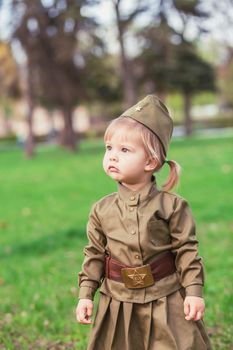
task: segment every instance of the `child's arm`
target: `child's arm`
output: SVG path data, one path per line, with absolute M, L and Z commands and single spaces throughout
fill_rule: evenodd
M 185 288 L 186 296 L 202 297 L 202 290 L 204 283 L 204 273 L 202 259 L 198 255 L 198 242 L 196 238 L 196 229 L 195 224 L 191 210 L 186 200 L 180 197 L 176 197 L 174 204 L 173 212 L 169 220 L 169 226 L 171 238 L 172 250 L 176 257 L 175 260 L 177 270 L 180 276 L 180 280 L 183 287 Z
M 88 299 L 80 299 L 76 308 L 76 318 L 79 323 L 84 324 L 91 324 L 92 322 L 92 321 L 91 317 L 93 312 L 93 308 L 94 304 L 93 304 L 92 300 Z
M 82 271 L 78 273 L 79 295 L 79 299 L 88 299 L 93 300 L 96 291 L 99 286 L 104 273 L 105 255 L 106 237 L 102 229 L 100 221 L 97 214 L 97 205 L 94 205 L 89 216 L 89 220 L 87 226 L 87 234 L 89 241 L 88 245 L 83 250 L 85 257 L 82 266 Z
M 202 297 L 202 291 L 204 283 L 204 272 L 202 260 L 198 255 L 198 242 L 196 238 L 196 227 L 190 207 L 185 199 L 177 197 L 174 206 L 174 210 L 169 221 L 170 232 L 172 241 L 172 252 L 175 253 L 176 257 L 175 263 L 179 274 L 181 283 L 185 290 L 186 296 L 184 302 L 184 312 L 186 320 L 192 320 L 197 321 L 204 317 L 205 305 L 204 300 Z
M 193 320 L 196 321 L 202 319 L 204 316 L 205 306 L 204 299 L 199 297 L 191 296 L 186 296 L 185 300 L 184 301 L 184 309 L 185 319 L 189 321 L 189 320 Z

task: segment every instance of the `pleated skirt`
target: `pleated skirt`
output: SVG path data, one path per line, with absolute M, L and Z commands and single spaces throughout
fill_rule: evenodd
M 91 331 L 87 350 L 211 350 L 211 345 L 203 321 L 188 321 L 184 319 L 183 302 L 183 298 L 180 291 L 176 291 L 170 295 L 144 304 L 117 301 L 106 295 L 101 293 L 99 302 L 93 325 Z

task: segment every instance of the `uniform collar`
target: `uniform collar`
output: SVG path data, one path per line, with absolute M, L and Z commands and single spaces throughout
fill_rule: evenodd
M 118 182 L 118 194 L 121 200 L 125 202 L 129 205 L 136 205 L 140 202 L 144 201 L 146 198 L 150 197 L 156 193 L 158 192 L 156 185 L 156 180 L 154 176 L 153 175 L 152 179 L 153 180 L 141 189 L 136 191 L 134 191 L 130 190 L 130 189 Z

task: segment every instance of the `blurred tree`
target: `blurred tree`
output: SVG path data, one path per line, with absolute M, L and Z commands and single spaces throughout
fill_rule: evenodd
M 5 124 L 5 130 L 7 133 L 11 132 L 9 122 L 9 118 L 11 115 L 11 109 L 12 99 L 19 97 L 20 93 L 19 81 L 18 76 L 17 66 L 12 53 L 10 45 L 6 42 L 0 42 L 0 99 L 3 111 L 4 118 Z
M 20 92 L 19 85 L 17 66 L 13 56 L 11 48 L 8 42 L 0 42 L 0 93 L 1 97 L 5 96 L 6 97 L 18 97 Z
M 146 27 L 138 33 L 139 38 L 143 38 L 143 51 L 134 59 L 139 85 L 143 86 L 144 93 L 151 93 L 155 92 L 160 98 L 165 99 L 167 94 L 171 89 L 171 76 L 173 73 L 173 69 L 175 58 L 175 46 L 172 42 L 172 36 L 176 34 L 175 30 L 167 24 L 167 19 L 161 14 L 158 27 L 154 26 L 154 24 Z M 178 47 L 181 43 L 177 43 Z
M 197 53 L 195 48 L 189 44 L 184 44 L 176 50 L 176 56 L 175 63 L 173 69 L 173 73 L 171 76 L 171 86 L 173 90 L 178 90 L 182 93 L 184 100 L 184 117 L 185 135 L 191 135 L 193 130 L 193 125 L 191 117 L 191 104 L 192 96 L 196 93 L 203 91 L 216 91 L 215 80 L 215 75 L 213 67 L 207 62 L 200 58 Z
M 208 32 L 204 21 L 210 18 L 211 14 L 209 6 L 203 6 L 207 2 L 203 0 L 189 0 L 191 1 L 183 0 L 170 0 L 168 1 L 160 0 L 160 5 L 161 13 L 167 18 L 175 14 L 182 24 L 177 32 L 178 32 L 183 42 L 184 41 L 189 40 L 193 41 L 197 38 L 199 38 L 200 34 Z M 190 25 L 192 26 L 194 25 L 195 30 L 192 31 L 191 39 L 187 39 L 191 37 L 187 35 Z
M 29 126 L 29 135 L 26 149 L 26 153 L 30 156 L 33 152 L 32 118 L 34 106 L 38 101 L 51 108 L 55 106 L 60 108 L 63 112 L 63 116 L 64 126 L 60 138 L 60 144 L 71 150 L 75 150 L 77 140 L 73 130 L 72 119 L 72 113 L 73 109 L 84 96 L 85 68 L 85 64 L 79 46 L 79 37 L 84 36 L 86 41 L 91 39 L 95 25 L 95 21 L 82 15 L 81 9 L 83 7 L 97 2 L 94 0 L 72 0 L 68 1 L 62 0 L 55 0 L 47 4 L 39 0 L 12 0 L 12 14 L 14 22 L 13 38 L 19 40 L 27 56 L 27 97 L 29 108 L 28 118 Z
M 85 64 L 85 87 L 87 96 L 91 100 L 99 100 L 105 103 L 119 102 L 123 100 L 122 85 L 121 80 L 120 80 L 117 68 L 116 59 L 115 57 L 105 53 L 100 56 L 93 55 L 89 53 L 84 54 Z
M 201 7 L 204 0 L 193 0 L 188 2 L 183 0 L 160 0 L 156 2 L 144 2 L 139 0 L 132 5 L 130 10 L 123 10 L 123 0 L 112 0 L 114 7 L 120 48 L 121 66 L 121 74 L 123 85 L 124 101 L 125 107 L 132 105 L 136 102 L 138 93 L 135 79 L 135 75 L 140 74 L 140 69 L 138 65 L 134 66 L 132 58 L 127 55 L 126 36 L 131 32 L 133 27 L 135 32 L 135 24 L 137 27 L 137 18 L 141 15 L 146 14 L 148 18 L 151 18 L 151 24 L 145 25 L 139 29 L 142 33 L 146 32 L 149 37 L 149 41 L 155 40 L 154 51 L 147 52 L 153 61 L 153 54 L 157 56 L 156 64 L 157 66 L 157 78 L 156 82 L 157 90 L 162 95 L 164 95 L 168 84 L 167 77 L 169 77 L 169 66 L 166 71 L 163 69 L 158 69 L 166 66 L 168 61 L 172 59 L 172 44 L 178 40 L 178 43 L 186 42 L 186 32 L 191 21 L 195 21 L 198 35 L 200 31 L 205 31 L 203 23 L 200 19 L 208 18 L 209 13 Z M 148 46 L 148 41 L 144 35 L 138 35 L 138 42 L 141 47 L 142 51 L 147 50 Z M 180 23 L 179 30 L 166 24 L 174 22 L 170 20 L 175 16 Z M 145 65 L 146 74 L 150 77 L 151 67 Z M 143 38 L 141 46 L 141 38 Z M 159 40 L 159 48 L 157 43 Z M 155 64 L 155 59 L 153 65 Z
M 221 97 L 223 105 L 224 106 L 228 108 L 233 108 L 233 49 L 232 47 L 228 47 L 228 55 L 227 59 L 222 65 L 219 69 L 219 74 L 218 72 L 220 82 L 221 92 Z
M 193 1 L 188 4 L 183 1 L 170 1 L 166 3 L 161 0 L 155 16 L 155 22 L 149 26 L 140 31 L 138 35 L 143 38 L 144 48 L 139 56 L 134 60 L 137 67 L 139 82 L 143 84 L 147 93 L 156 92 L 160 97 L 164 99 L 167 92 L 180 90 L 184 98 L 184 122 L 186 135 L 192 134 L 192 122 L 190 113 L 191 105 L 191 96 L 198 91 L 215 89 L 214 82 L 214 72 L 212 67 L 198 56 L 195 46 L 192 42 L 188 42 L 185 37 L 185 29 L 189 16 L 197 16 L 206 17 L 207 13 L 198 10 L 197 6 L 199 5 L 200 1 Z M 182 19 L 183 23 L 183 28 L 179 31 L 169 25 L 169 19 L 170 11 L 176 11 Z
M 121 75 L 123 84 L 124 108 L 126 108 L 136 103 L 137 99 L 137 95 L 132 67 L 130 60 L 127 55 L 126 51 L 125 36 L 127 31 L 129 27 L 139 14 L 144 12 L 150 8 L 146 3 L 139 0 L 135 1 L 134 9 L 129 13 L 127 15 L 122 12 L 120 7 L 123 2 L 122 0 L 112 0 L 114 7 L 116 19 L 116 24 L 118 32 L 118 38 L 120 46 Z

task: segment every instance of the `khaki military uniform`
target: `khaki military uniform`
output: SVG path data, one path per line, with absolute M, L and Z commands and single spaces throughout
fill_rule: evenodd
M 195 224 L 190 207 L 185 199 L 173 193 L 158 190 L 155 182 L 151 182 L 140 191 L 132 191 L 119 183 L 118 192 L 108 195 L 96 203 L 91 210 L 87 230 L 89 243 L 84 249 L 85 257 L 79 277 L 79 298 L 88 298 L 93 300 L 96 290 L 100 287 L 100 299 L 89 343 L 87 350 L 202 350 L 211 348 L 204 326 L 203 321 L 185 321 L 183 307 L 183 299 L 185 295 L 196 296 L 202 296 L 202 289 L 204 282 L 204 277 L 202 261 L 198 254 L 198 244 L 195 234 Z M 176 272 L 156 282 L 152 286 L 138 289 L 129 289 L 122 283 L 104 277 L 104 262 L 106 254 L 126 265 L 135 266 L 147 264 L 163 256 L 167 251 L 171 251 L 175 255 Z

